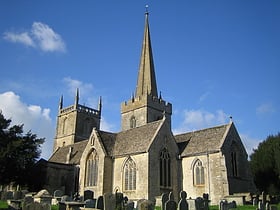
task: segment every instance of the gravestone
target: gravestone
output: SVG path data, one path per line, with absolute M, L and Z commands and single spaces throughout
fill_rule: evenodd
M 97 199 L 96 204 L 96 208 L 99 209 L 104 210 L 104 201 L 103 196 L 99 196 Z
M 50 195 L 48 191 L 44 189 L 44 190 L 39 191 L 34 197 L 34 202 L 42 203 L 46 203 L 50 205 L 51 205 L 52 196 Z
M 265 210 L 264 205 L 262 201 L 259 201 L 258 204 L 258 210 L 264 210 L 264 208 Z
M 125 206 L 125 210 L 134 210 L 134 202 L 132 201 L 128 201 Z
M 31 203 L 26 206 L 24 210 L 51 210 L 51 205 L 46 203 L 42 203 L 34 202 L 35 203 Z
M 23 193 L 20 191 L 17 191 L 13 192 L 13 199 L 18 200 L 22 199 L 23 197 Z
M 60 190 L 55 190 L 53 196 L 53 197 L 57 198 L 61 198 L 63 196 L 63 192 Z
M 22 209 L 25 210 L 27 205 L 29 205 L 29 204 L 34 202 L 34 201 L 33 197 L 29 196 L 25 196 L 27 197 L 24 197 L 22 204 Z
M 161 203 L 162 210 L 165 210 L 165 204 L 168 200 L 169 198 L 169 194 L 167 193 L 163 193 L 161 197 L 161 199 L 162 205 Z
M 265 210 L 270 210 L 270 207 L 269 202 L 266 202 L 265 206 Z
M 204 210 L 204 202 L 203 198 L 199 197 L 198 196 L 195 200 L 195 206 L 196 210 Z
M 84 200 L 93 199 L 94 197 L 94 192 L 90 190 L 86 190 L 85 192 L 84 190 Z
M 187 193 L 185 191 L 181 191 L 180 194 L 180 199 L 178 203 L 178 210 L 189 210 L 188 203 L 186 199 L 187 197 Z
M 203 200 L 204 204 L 203 202 L 204 208 L 203 206 L 204 210 L 209 210 L 209 201 L 210 203 L 209 198 L 209 194 L 205 193 L 203 195 Z
M 106 193 L 103 195 L 104 205 L 104 210 L 115 210 L 116 204 L 116 198 L 115 194 L 111 193 Z
M 169 199 L 165 204 L 165 209 L 168 210 L 176 210 L 177 208 L 177 204 L 174 200 L 174 197 L 172 192 L 170 192 L 169 195 Z
M 154 203 L 152 201 L 144 199 L 142 199 L 138 201 L 137 204 L 137 209 L 140 210 L 154 210 Z
M 63 202 L 72 201 L 71 197 L 67 195 L 63 195 L 61 198 L 61 202 Z
M 88 199 L 84 201 L 85 205 L 85 208 L 95 208 L 96 200 L 94 199 Z
M 115 197 L 115 210 L 123 210 L 124 208 L 124 200 L 123 193 L 120 193 L 116 192 Z
M 195 199 L 187 199 L 187 203 L 188 203 L 189 210 L 196 210 L 195 201 Z

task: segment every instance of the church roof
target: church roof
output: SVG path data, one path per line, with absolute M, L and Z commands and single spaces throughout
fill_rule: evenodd
M 181 156 L 188 156 L 200 154 L 207 152 L 212 153 L 212 152 L 216 152 L 220 150 L 222 145 L 225 138 L 225 134 L 227 133 L 228 129 L 231 124 L 225 124 L 227 125 L 223 125 L 209 128 L 177 135 L 175 135 L 175 139 L 179 148 L 179 149 Z
M 149 147 L 158 128 L 162 122 L 162 120 L 152 122 L 145 125 L 117 133 L 113 155 L 115 156 L 119 156 L 147 152 Z
M 82 154 L 85 149 L 88 142 L 88 140 L 84 140 L 73 144 L 58 148 L 52 155 L 49 160 L 50 162 L 63 163 L 67 164 L 67 155 L 69 152 L 71 146 L 72 148 L 71 157 L 68 163 L 69 164 L 79 164 Z

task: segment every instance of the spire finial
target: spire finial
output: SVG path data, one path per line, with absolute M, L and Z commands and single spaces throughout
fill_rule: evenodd
M 148 9 L 149 6 L 147 4 L 145 7 L 146 12 L 145 13 L 147 16 L 149 14 Z

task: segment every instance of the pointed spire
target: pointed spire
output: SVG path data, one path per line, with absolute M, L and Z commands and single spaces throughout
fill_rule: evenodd
M 146 6 L 145 18 L 144 39 L 143 37 L 142 49 L 139 68 L 137 85 L 136 90 L 136 97 L 142 96 L 143 95 L 150 94 L 153 96 L 158 97 L 156 81 L 154 66 L 152 51 L 151 41 L 150 37 L 149 26 L 148 18 L 149 14 Z
M 77 88 L 76 91 L 75 102 L 75 106 L 78 107 L 79 101 L 79 88 Z
M 62 94 L 60 99 L 59 106 L 60 111 L 63 107 L 63 96 Z

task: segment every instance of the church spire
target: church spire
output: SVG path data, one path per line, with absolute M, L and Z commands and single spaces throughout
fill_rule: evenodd
M 151 42 L 149 28 L 148 16 L 150 16 L 146 8 L 145 18 L 144 39 L 143 37 L 142 49 L 139 68 L 137 85 L 136 90 L 136 97 L 149 94 L 155 97 L 158 97 L 156 81 L 154 66 L 153 59 Z

